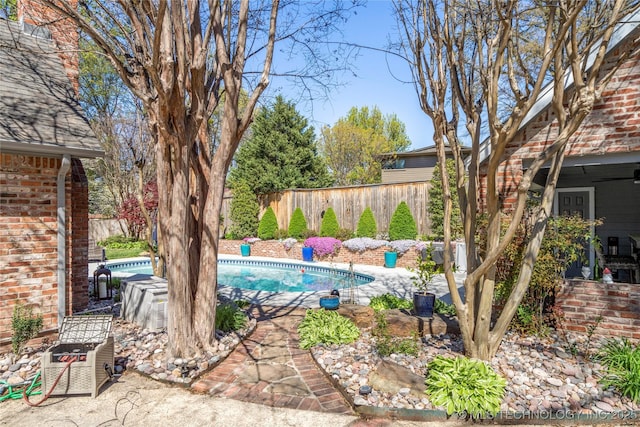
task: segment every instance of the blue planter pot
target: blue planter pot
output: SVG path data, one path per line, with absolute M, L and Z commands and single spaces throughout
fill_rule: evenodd
M 395 252 L 385 252 L 384 257 L 385 255 L 385 267 L 390 268 L 395 268 L 397 260 L 397 253 Z
M 340 297 L 337 295 L 331 295 L 327 296 L 322 296 L 320 299 L 320 307 L 325 309 L 328 310 L 336 310 L 339 306 Z
M 416 292 L 413 296 L 414 308 L 415 312 L 418 317 L 427 317 L 429 318 L 433 317 L 433 312 L 436 298 L 435 294 L 429 293 L 422 293 Z
M 240 245 L 241 255 L 244 256 L 250 256 L 251 248 L 252 247 L 248 244 L 242 244 Z
M 313 248 L 311 247 L 303 247 L 302 250 L 302 257 L 303 261 L 306 261 L 311 262 L 313 259 Z

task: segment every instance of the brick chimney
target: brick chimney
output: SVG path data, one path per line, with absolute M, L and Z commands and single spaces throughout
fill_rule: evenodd
M 42 1 L 38 0 L 17 0 L 17 7 L 18 18 L 23 27 L 23 31 L 34 36 L 51 39 L 57 47 L 59 56 L 77 96 L 79 92 L 79 75 L 78 44 L 79 38 L 77 26 L 71 20 L 62 18 L 59 14 L 44 5 Z M 65 2 L 75 8 L 77 7 L 77 0 L 58 0 Z

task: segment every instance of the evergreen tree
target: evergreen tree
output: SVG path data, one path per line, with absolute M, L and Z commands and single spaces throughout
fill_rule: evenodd
M 398 206 L 392 216 L 389 227 L 389 240 L 396 240 L 415 239 L 417 236 L 417 227 L 412 214 L 406 202 L 402 201 Z
M 335 212 L 330 206 L 325 212 L 322 218 L 321 226 L 320 231 L 320 236 L 325 237 L 336 237 L 340 229 Z
M 375 218 L 371 209 L 368 206 L 363 212 L 360 217 L 357 226 L 356 237 L 366 237 L 375 238 L 377 234 L 377 226 Z
M 293 103 L 287 102 L 279 95 L 271 108 L 264 108 L 258 112 L 251 127 L 251 136 L 241 144 L 235 158 L 236 166 L 230 172 L 229 181 L 233 183 L 242 180 L 247 181 L 256 194 L 264 194 L 292 188 L 318 188 L 330 186 L 331 180 L 323 160 L 318 156 L 313 127 L 308 126 L 308 121 L 297 112 Z
M 273 210 L 270 205 L 266 210 L 261 219 L 258 228 L 258 238 L 265 240 L 273 239 L 278 229 L 277 219 Z
M 428 205 L 428 212 L 429 216 L 431 233 L 438 237 L 444 237 L 444 211 L 443 188 L 439 164 L 437 165 L 430 183 Z M 451 237 L 455 239 L 461 236 L 463 232 L 459 202 L 457 195 L 456 184 L 455 162 L 451 159 L 446 159 L 446 168 L 450 185 L 452 200 L 452 212 L 450 221 L 451 229 Z
M 303 234 L 307 228 L 307 224 L 306 219 L 300 207 L 299 207 L 294 210 L 289 225 L 288 233 L 289 237 L 298 238 L 296 239 L 302 238 Z
M 233 196 L 230 207 L 230 217 L 232 224 L 229 232 L 232 239 L 240 239 L 247 237 L 255 236 L 258 229 L 258 222 L 259 206 L 257 197 L 246 182 L 240 181 L 233 188 Z

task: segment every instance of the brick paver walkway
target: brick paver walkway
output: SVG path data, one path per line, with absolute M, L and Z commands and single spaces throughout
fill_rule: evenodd
M 243 340 L 231 354 L 219 365 L 192 385 L 195 391 L 207 393 L 212 395 L 277 407 L 347 414 L 354 414 L 353 410 L 341 394 L 332 384 L 315 364 L 309 351 L 300 349 L 297 326 L 306 312 L 302 309 L 290 307 L 263 307 L 259 306 L 252 309 L 252 313 L 258 320 L 255 332 L 247 339 Z

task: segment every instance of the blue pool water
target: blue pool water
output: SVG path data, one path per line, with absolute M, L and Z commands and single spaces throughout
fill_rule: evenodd
M 325 291 L 335 289 L 341 290 L 352 281 L 357 286 L 369 283 L 375 279 L 371 276 L 337 269 L 293 263 L 284 263 L 280 262 L 221 259 L 218 262 L 218 284 L 225 286 L 259 291 L 274 292 L 308 292 Z M 122 272 L 142 274 L 152 274 L 151 266 L 149 261 L 136 261 L 132 262 L 110 263 L 106 266 L 113 272 Z

